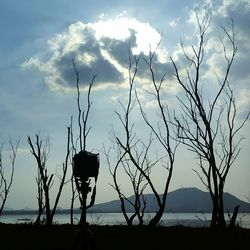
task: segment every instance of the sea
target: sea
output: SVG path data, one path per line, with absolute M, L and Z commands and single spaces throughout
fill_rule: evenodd
M 189 227 L 208 227 L 211 219 L 211 213 L 164 213 L 160 222 L 160 226 L 172 226 L 181 225 Z M 88 223 L 96 225 L 126 225 L 126 222 L 124 218 L 122 213 L 87 213 L 87 219 Z M 17 215 L 2 215 L 0 218 L 0 223 L 12 224 L 25 223 L 32 223 L 36 220 L 36 215 L 26 215 L 19 214 Z M 238 215 L 237 224 L 244 228 L 250 228 L 250 213 L 239 213 Z M 70 224 L 70 214 L 66 213 L 64 214 L 56 214 L 54 218 L 54 224 Z M 155 215 L 147 212 L 144 216 L 144 220 L 146 223 Z M 80 214 L 74 214 L 74 224 L 78 223 L 80 218 Z M 225 218 L 228 219 L 228 214 L 225 214 Z

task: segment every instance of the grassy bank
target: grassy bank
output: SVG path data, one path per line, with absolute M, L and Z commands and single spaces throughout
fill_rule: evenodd
M 95 237 L 97 248 L 99 250 L 105 249 L 110 250 L 139 250 L 176 249 L 209 249 L 213 250 L 218 249 L 248 249 L 250 246 L 250 229 L 236 229 L 232 231 L 212 231 L 207 228 L 164 227 L 151 228 L 145 227 L 137 227 L 129 228 L 125 226 L 91 226 L 91 230 Z M 37 226 L 29 224 L 0 224 L 0 250 L 19 250 L 23 249 L 28 250 L 43 249 L 50 250 L 67 250 L 71 248 L 77 230 L 77 226 L 63 225 L 54 225 L 50 227 L 44 226 Z

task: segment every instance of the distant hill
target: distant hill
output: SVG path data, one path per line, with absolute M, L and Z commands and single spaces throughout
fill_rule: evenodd
M 206 212 L 212 212 L 212 204 L 209 192 L 202 191 L 196 188 L 182 188 L 171 192 L 168 195 L 166 203 L 166 208 L 165 212 L 185 213 Z M 228 193 L 224 193 L 224 202 L 225 212 L 232 212 L 235 206 L 240 204 L 240 208 L 239 212 L 250 212 L 250 203 L 245 202 L 232 195 Z M 91 209 L 87 210 L 90 212 L 121 212 L 120 204 L 120 200 L 114 200 L 112 201 L 94 205 Z M 153 212 L 157 210 L 157 206 L 153 193 L 145 195 L 147 202 L 147 207 L 146 212 Z M 128 212 L 132 211 L 131 206 L 127 201 L 125 205 Z M 129 198 L 132 202 L 134 199 L 134 195 Z
M 165 212 L 182 213 L 197 213 L 201 212 L 208 213 L 212 212 L 212 204 L 211 199 L 209 193 L 200 190 L 196 188 L 182 188 L 168 193 L 166 204 Z M 250 213 L 250 203 L 245 202 L 232 195 L 228 193 L 224 193 L 224 202 L 225 212 L 233 212 L 233 210 L 236 205 L 240 205 L 239 213 L 240 212 Z M 97 204 L 88 210 L 88 212 L 111 213 L 121 213 L 121 207 L 120 200 L 113 200 L 105 203 Z M 145 212 L 153 212 L 157 211 L 157 206 L 155 198 L 153 194 L 146 194 L 147 206 Z M 37 210 L 30 210 L 29 208 L 17 210 L 9 209 L 4 209 L 3 214 L 37 214 Z M 70 213 L 69 209 L 58 208 L 56 213 Z M 133 211 L 131 206 L 127 201 L 125 204 L 127 213 Z M 132 202 L 134 199 L 134 195 L 129 198 Z M 76 214 L 80 212 L 80 209 L 75 209 Z

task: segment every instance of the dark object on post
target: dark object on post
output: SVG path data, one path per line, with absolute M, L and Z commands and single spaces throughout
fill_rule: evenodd
M 79 152 L 79 153 L 74 155 L 73 160 L 73 174 L 75 178 L 75 181 L 81 205 L 82 212 L 81 213 L 80 224 L 83 224 L 82 225 L 86 223 L 86 212 L 87 208 L 88 208 L 94 204 L 96 193 L 96 184 L 99 171 L 99 154 L 94 154 L 84 150 Z M 92 188 L 90 186 L 90 179 L 91 177 L 95 179 L 95 185 L 92 192 L 90 205 L 86 206 L 86 202 L 88 193 L 91 192 Z
M 95 154 L 85 151 L 81 151 L 73 157 L 73 164 L 74 162 L 73 171 L 75 177 L 78 177 L 83 180 L 87 179 L 91 177 L 97 178 L 99 171 L 99 154 Z

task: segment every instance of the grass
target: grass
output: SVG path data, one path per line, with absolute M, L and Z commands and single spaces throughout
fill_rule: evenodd
M 250 245 L 250 229 L 237 228 L 233 230 L 217 231 L 213 231 L 208 228 L 191 228 L 179 226 L 171 227 L 160 227 L 152 228 L 139 226 L 130 228 L 126 226 L 90 226 L 92 232 L 93 232 L 98 250 L 139 250 L 178 249 L 209 249 L 213 250 L 220 249 L 247 249 Z M 38 250 L 42 249 L 51 250 L 70 250 L 77 230 L 77 226 L 66 225 L 40 226 L 29 224 L 0 224 L 0 250 L 19 250 L 23 249 L 28 250 Z

